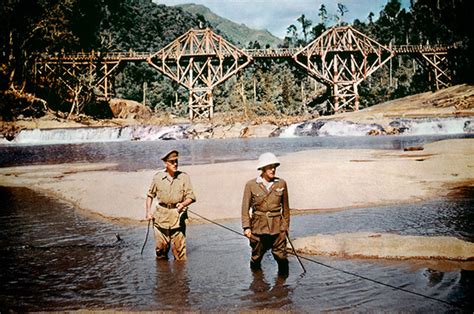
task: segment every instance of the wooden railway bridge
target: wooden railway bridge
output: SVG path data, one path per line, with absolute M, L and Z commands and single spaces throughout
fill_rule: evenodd
M 331 90 L 333 111 L 337 113 L 342 110 L 359 110 L 358 84 L 397 55 L 409 55 L 415 57 L 425 67 L 433 73 L 435 88 L 448 87 L 452 79 L 447 60 L 448 51 L 456 46 L 432 46 L 426 45 L 384 46 L 350 26 L 330 28 L 305 47 L 300 49 L 291 48 L 249 49 L 240 49 L 208 29 L 192 29 L 155 53 L 135 52 L 101 52 L 43 55 L 36 59 L 35 66 L 35 74 L 38 79 L 54 77 L 64 83 L 68 90 L 73 102 L 78 102 L 83 86 L 108 100 L 112 96 L 112 86 L 111 81 L 120 63 L 128 62 L 145 62 L 189 90 L 189 118 L 211 118 L 213 114 L 213 89 L 258 58 L 291 58 L 314 78 L 328 86 Z

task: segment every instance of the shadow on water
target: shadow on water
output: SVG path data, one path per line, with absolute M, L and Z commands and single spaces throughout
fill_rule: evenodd
M 290 257 L 290 276 L 285 279 L 277 277 L 277 267 L 270 254 L 264 256 L 262 272 L 252 273 L 248 267 L 250 251 L 246 239 L 214 225 L 189 225 L 188 230 L 188 262 L 158 261 L 154 258 L 153 239 L 148 242 L 142 256 L 140 252 L 146 233 L 146 223 L 134 225 L 118 225 L 81 216 L 71 205 L 51 199 L 25 188 L 0 188 L 0 311 L 47 311 L 116 309 L 125 311 L 166 310 L 182 311 L 191 310 L 235 312 L 245 310 L 285 310 L 298 312 L 331 311 L 369 311 L 378 310 L 422 312 L 426 311 L 447 312 L 460 310 L 473 311 L 474 272 L 457 267 L 443 269 L 426 262 L 360 260 L 323 257 L 307 257 L 334 268 L 329 268 L 304 260 L 307 273 L 302 276 L 300 266 L 294 257 Z M 291 231 L 293 237 L 322 233 L 348 232 L 360 230 L 395 231 L 406 234 L 451 235 L 473 240 L 472 216 L 473 204 L 472 192 L 467 198 L 421 204 L 361 209 L 293 217 Z M 456 307 L 368 281 L 336 270 L 341 269 L 401 288 L 453 303 Z M 234 230 L 241 230 L 238 220 L 224 223 Z M 116 234 L 123 240 L 118 242 Z

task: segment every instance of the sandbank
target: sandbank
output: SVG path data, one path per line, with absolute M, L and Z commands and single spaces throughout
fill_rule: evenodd
M 290 206 L 293 213 L 313 211 L 338 210 L 349 208 L 416 202 L 446 196 L 452 188 L 474 184 L 474 139 L 454 139 L 427 144 L 422 151 L 407 151 L 354 149 L 321 149 L 298 152 L 280 156 L 281 165 L 278 169 L 277 175 L 285 179 L 289 188 Z M 22 186 L 43 192 L 74 204 L 77 208 L 110 219 L 128 221 L 139 221 L 144 219 L 144 207 L 147 189 L 157 169 L 128 172 L 116 172 L 114 164 L 89 164 L 68 164 L 41 166 L 29 166 L 0 168 L 0 185 L 9 186 Z M 258 175 L 255 165 L 257 161 L 239 161 L 225 163 L 183 166 L 179 168 L 190 175 L 197 197 L 197 202 L 189 207 L 192 211 L 213 220 L 240 218 L 240 204 L 245 182 Z M 190 214 L 191 222 L 200 222 L 198 217 Z
M 297 252 L 307 254 L 329 256 L 386 259 L 406 260 L 408 259 L 427 260 L 434 259 L 439 260 L 464 261 L 471 261 L 468 263 L 464 263 L 463 266 L 474 268 L 474 243 L 467 242 L 453 237 L 439 236 L 435 237 L 419 236 L 404 236 L 395 234 L 377 233 L 357 232 L 359 233 L 343 233 L 332 235 L 317 234 L 318 235 L 294 239 L 292 242 Z

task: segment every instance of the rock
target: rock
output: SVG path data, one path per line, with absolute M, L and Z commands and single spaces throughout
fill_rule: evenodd
M 113 114 L 114 118 L 125 119 L 139 119 L 143 120 L 145 119 L 149 119 L 152 115 L 151 109 L 135 101 L 122 99 L 112 99 L 109 103 L 110 108 Z
M 407 151 L 420 151 L 424 150 L 424 147 L 420 146 L 408 146 L 410 147 L 406 147 L 402 150 Z
M 249 127 L 244 127 L 241 131 L 239 137 L 240 138 L 245 138 L 249 137 L 250 131 Z
M 400 133 L 399 129 L 395 127 L 389 125 L 384 128 L 384 131 L 386 135 L 396 135 Z
M 464 132 L 469 133 L 474 133 L 474 120 L 468 120 L 470 121 L 466 121 L 463 128 Z
M 22 127 L 18 127 L 13 124 L 4 124 L 6 125 L 2 125 L 1 130 L 0 132 L 7 141 L 13 141 L 18 134 L 20 133 L 23 128 Z
M 251 135 L 255 137 L 271 137 L 272 135 L 278 128 L 277 126 L 272 124 L 267 123 L 263 123 L 265 124 L 262 124 L 250 127 Z
M 376 136 L 384 134 L 384 132 L 378 129 L 371 129 L 367 134 L 367 135 L 372 136 Z
M 198 123 L 199 124 L 192 125 L 187 129 L 185 131 L 185 137 L 189 139 L 206 139 L 213 138 L 213 126 L 208 124 Z

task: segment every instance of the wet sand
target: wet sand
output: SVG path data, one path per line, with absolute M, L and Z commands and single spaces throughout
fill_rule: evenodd
M 324 149 L 299 152 L 280 156 L 281 165 L 277 171 L 277 175 L 285 179 L 289 188 L 290 206 L 294 213 L 307 211 L 338 210 L 349 208 L 416 202 L 445 196 L 455 187 L 474 184 L 474 139 L 454 139 L 427 144 L 422 151 L 397 151 L 352 149 L 348 150 Z M 38 190 L 72 203 L 83 210 L 111 219 L 136 220 L 143 220 L 146 192 L 156 170 L 125 172 L 114 171 L 114 164 L 63 164 L 57 165 L 0 168 L 0 185 L 9 186 L 23 186 Z M 183 166 L 179 169 L 190 174 L 197 197 L 197 202 L 190 209 L 210 219 L 231 219 L 240 217 L 240 204 L 245 182 L 258 175 L 255 165 L 257 161 L 241 161 L 225 163 L 203 165 Z
M 348 150 L 324 149 L 299 152 L 280 156 L 281 165 L 276 174 L 288 181 L 290 204 L 293 214 L 320 211 L 342 210 L 350 208 L 388 205 L 430 200 L 448 195 L 454 188 L 474 185 L 474 139 L 453 139 L 427 144 L 423 150 L 405 151 L 352 149 Z M 87 163 L 0 168 L 0 185 L 28 187 L 72 204 L 87 214 L 124 223 L 144 220 L 144 206 L 147 189 L 156 170 L 125 172 L 115 171 L 115 164 L 88 164 Z M 179 168 L 190 174 L 198 201 L 189 209 L 211 220 L 236 219 L 240 218 L 240 204 L 245 182 L 257 176 L 256 161 L 240 161 L 227 163 L 185 166 Z M 363 256 L 369 253 L 362 249 L 344 255 Z M 205 222 L 191 213 L 190 223 Z M 473 257 L 472 252 L 467 254 L 467 260 Z M 404 253 L 408 257 L 412 254 L 409 250 Z M 370 249 L 370 244 L 363 247 Z
M 317 255 L 347 257 L 368 258 L 401 259 L 445 260 L 460 261 L 471 261 L 462 265 L 473 270 L 474 264 L 474 243 L 472 243 L 451 237 L 441 236 L 436 237 L 418 236 L 413 236 L 390 234 L 360 232 L 358 233 L 342 233 L 334 235 L 319 235 L 299 238 L 292 241 L 297 252 L 306 254 Z

